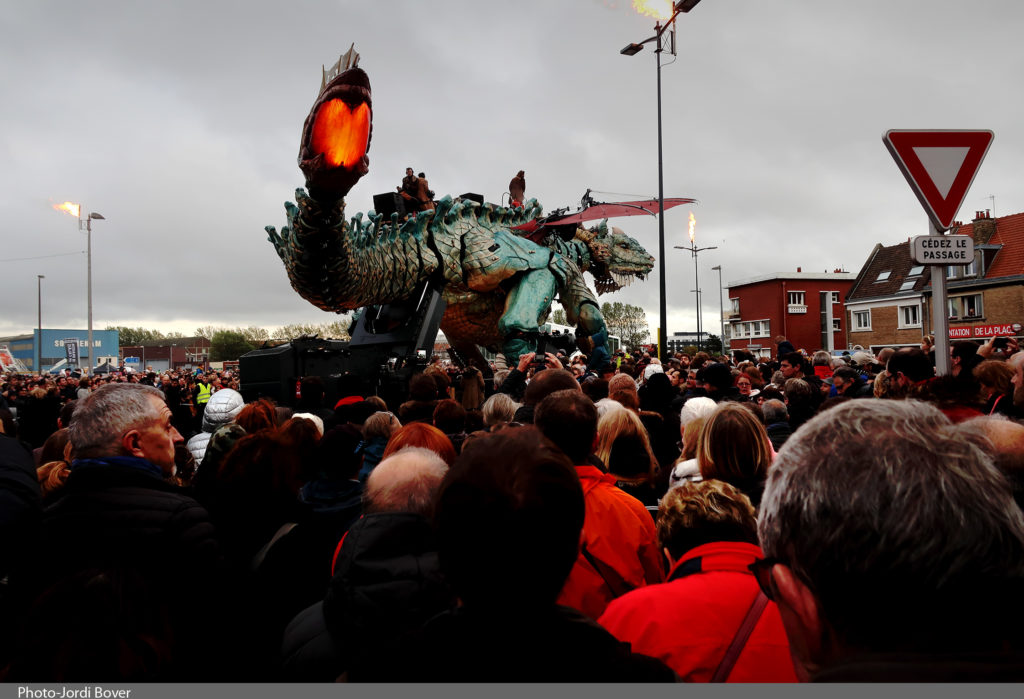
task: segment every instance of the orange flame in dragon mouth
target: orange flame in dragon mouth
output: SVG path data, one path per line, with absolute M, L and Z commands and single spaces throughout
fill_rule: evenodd
M 80 205 L 66 200 L 63 204 L 54 204 L 53 207 L 56 210 L 65 212 L 76 217 L 80 217 Z
M 667 20 L 672 14 L 673 8 L 673 4 L 672 0 L 632 0 L 632 8 L 641 15 L 654 18 L 658 20 Z
M 311 147 L 316 152 L 323 153 L 328 164 L 333 167 L 341 166 L 349 168 L 358 163 L 366 152 L 370 127 L 370 110 L 365 102 L 352 109 L 341 99 L 332 99 L 323 104 L 318 111 L 313 125 Z

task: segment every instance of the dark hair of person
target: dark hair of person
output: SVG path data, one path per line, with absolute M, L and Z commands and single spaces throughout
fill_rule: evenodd
M 438 396 L 438 389 L 437 384 L 431 376 L 420 373 L 415 375 L 410 379 L 409 392 L 409 396 L 410 400 L 423 401 L 429 401 L 436 400 Z
M 541 432 L 567 455 L 574 464 L 584 464 L 590 456 L 597 432 L 598 415 L 596 407 L 590 400 L 577 389 L 569 389 L 552 393 L 542 400 L 535 410 L 534 423 Z
M 524 393 L 523 404 L 530 406 L 538 405 L 544 398 L 558 391 L 572 389 L 578 392 L 580 387 L 572 373 L 564 369 L 546 369 L 535 374 L 528 385 Z
M 327 478 L 339 480 L 355 478 L 361 468 L 363 459 L 362 453 L 357 449 L 362 439 L 359 429 L 349 425 L 340 425 L 324 434 L 318 443 L 314 459 L 316 464 L 318 474 Z
M 63 405 L 59 414 L 59 418 L 63 427 L 66 428 L 70 425 L 73 419 L 73 414 L 78 400 L 70 400 Z
M 554 603 L 576 559 L 584 517 L 584 503 L 581 485 L 570 460 L 531 426 L 486 434 L 470 442 L 452 467 L 441 486 L 435 516 L 441 567 L 457 595 L 468 608 L 473 606 L 535 610 Z
M 916 382 L 934 377 L 935 373 L 934 368 L 928 354 L 916 347 L 906 347 L 898 350 L 888 361 L 887 368 L 890 374 L 895 377 L 900 372 L 910 380 Z
M 581 388 L 583 392 L 590 400 L 596 404 L 599 400 L 609 397 L 608 382 L 606 379 L 595 377 L 590 377 L 581 382 Z
M 433 414 L 434 426 L 446 434 L 454 434 L 462 432 L 465 428 L 466 424 L 466 411 L 458 401 L 451 399 L 445 399 L 438 402 Z

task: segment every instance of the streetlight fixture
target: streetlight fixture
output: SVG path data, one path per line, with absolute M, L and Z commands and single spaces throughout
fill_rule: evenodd
M 92 276 L 91 253 L 91 220 L 105 220 L 105 217 L 99 213 L 91 212 L 86 218 L 87 242 L 87 281 L 88 327 L 88 372 L 91 377 L 93 371 L 94 365 L 93 318 L 92 295 Z M 79 227 L 81 230 L 81 220 L 79 220 Z
M 722 270 L 721 265 L 717 265 L 711 268 L 713 271 L 717 270 L 719 274 L 719 289 L 720 311 L 720 338 L 722 349 L 722 354 L 726 355 L 726 346 L 724 334 L 724 307 L 721 293 L 723 289 L 722 278 Z
M 38 338 L 36 342 L 36 359 L 35 368 L 41 375 L 41 355 L 42 333 L 41 306 L 41 280 L 45 278 L 45 275 L 37 275 L 38 317 Z
M 695 285 L 697 316 L 697 346 L 698 352 L 701 348 L 702 326 L 700 294 L 698 266 L 698 252 L 717 249 L 717 246 L 697 247 L 694 241 L 693 228 L 691 224 L 690 234 L 691 246 L 673 246 L 677 249 L 687 250 L 691 252 L 694 260 L 695 270 Z
M 88 315 L 88 356 L 87 373 L 91 375 L 93 367 L 93 333 L 92 290 L 91 241 L 91 220 L 105 220 L 105 216 L 92 211 L 86 218 L 87 242 L 87 293 Z M 79 231 L 82 227 L 81 205 L 67 201 L 61 204 L 52 206 L 55 209 L 74 215 L 78 220 Z
M 672 26 L 669 45 L 671 53 L 675 56 L 674 25 L 678 13 L 689 13 L 701 0 L 680 0 L 674 4 L 671 16 L 663 22 L 657 22 L 655 26 L 655 35 L 639 43 L 631 43 L 619 51 L 622 55 L 631 56 L 635 55 L 643 49 L 643 45 L 653 41 L 657 41 L 655 50 L 657 71 L 657 125 L 659 228 L 659 321 L 658 356 L 663 361 L 667 358 L 666 345 L 667 308 L 666 304 L 664 206 L 662 138 L 661 77 L 661 54 L 663 50 L 662 36 Z

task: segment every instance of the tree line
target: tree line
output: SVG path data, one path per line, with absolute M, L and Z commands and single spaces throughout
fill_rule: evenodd
M 600 309 L 610 335 L 618 336 L 621 340 L 623 345 L 632 349 L 648 342 L 650 335 L 645 311 L 642 307 L 618 302 L 606 302 L 601 305 Z M 555 308 L 550 319 L 556 324 L 567 325 L 565 313 L 562 308 Z
M 350 317 L 342 316 L 340 320 L 319 324 L 291 324 L 269 329 L 257 326 L 233 327 L 208 325 L 197 328 L 191 337 L 202 337 L 210 342 L 210 361 L 232 360 L 269 342 L 287 342 L 305 335 L 315 335 L 325 339 L 349 340 Z M 143 327 L 107 326 L 106 330 L 119 332 L 119 346 L 132 346 L 155 340 L 173 340 L 187 337 L 184 333 L 177 331 L 165 333 L 158 330 Z

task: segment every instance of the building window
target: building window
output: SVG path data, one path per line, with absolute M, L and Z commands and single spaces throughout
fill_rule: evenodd
M 761 336 L 766 337 L 770 336 L 770 320 L 765 320 L 761 322 Z
M 807 313 L 807 308 L 805 300 L 805 292 L 801 291 L 792 291 L 787 292 L 788 308 L 788 313 Z
M 908 291 L 913 290 L 916 283 L 916 280 L 907 280 L 902 283 L 898 291 Z
M 984 312 L 981 293 L 948 298 L 949 319 L 967 319 L 980 318 L 984 316 Z
M 879 273 L 875 281 L 876 283 L 878 282 L 887 281 L 890 277 L 892 271 L 884 271 Z
M 740 315 L 740 298 L 730 298 L 730 313 L 733 315 Z
M 970 264 L 964 265 L 963 270 L 963 277 L 969 277 L 976 276 L 976 263 L 973 259 Z
M 904 328 L 921 327 L 920 314 L 920 307 L 917 305 L 899 306 L 899 327 Z
M 837 304 L 841 303 L 840 297 L 840 293 L 837 291 L 831 291 L 831 304 Z
M 946 266 L 946 275 L 947 279 L 951 279 L 956 278 L 956 266 Z
M 908 276 L 919 276 L 923 274 L 924 269 L 924 265 L 919 265 L 912 267 L 908 273 Z
M 865 310 L 863 311 L 855 311 L 852 313 L 853 319 L 853 331 L 867 331 L 871 330 L 871 310 Z
M 841 319 L 837 318 L 833 318 L 832 323 L 832 327 L 834 332 L 839 332 L 842 330 L 841 323 Z

